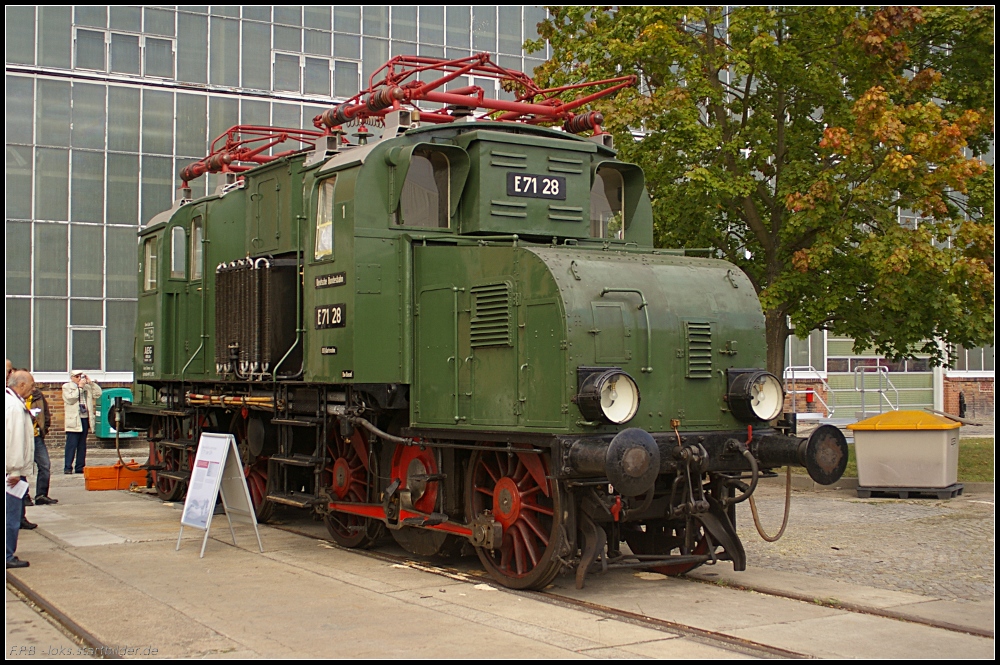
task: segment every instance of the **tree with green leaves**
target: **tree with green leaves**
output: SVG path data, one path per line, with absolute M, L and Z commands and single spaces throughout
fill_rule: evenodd
M 653 204 L 659 246 L 711 247 L 745 271 L 759 293 L 765 313 L 769 370 L 780 375 L 789 319 L 797 331 L 823 328 L 855 339 L 856 350 L 872 347 L 893 359 L 928 352 L 936 364 L 944 355 L 936 340 L 968 347 L 993 343 L 993 166 L 982 157 L 993 147 L 994 8 L 750 7 L 553 7 L 538 33 L 551 44 L 552 58 L 535 72 L 541 84 L 550 85 L 636 74 L 641 83 L 593 106 L 605 116 L 605 129 L 615 134 L 621 158 L 643 167 Z M 918 223 L 900 224 L 900 211 L 907 211 Z

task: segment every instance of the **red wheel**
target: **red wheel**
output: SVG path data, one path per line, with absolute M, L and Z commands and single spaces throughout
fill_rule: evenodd
M 504 586 L 521 589 L 541 589 L 554 579 L 562 565 L 559 556 L 563 547 L 562 521 L 563 513 L 561 490 L 558 482 L 550 482 L 548 455 L 531 453 L 477 452 L 470 461 L 467 489 L 467 504 L 470 520 L 488 510 L 503 527 L 503 537 L 500 547 L 491 551 L 484 548 L 477 548 L 477 554 L 489 573 Z
M 150 448 L 150 465 L 163 468 L 152 470 L 151 477 L 159 498 L 164 501 L 176 501 L 183 497 L 186 490 L 186 482 L 161 475 L 159 471 L 176 472 L 181 471 L 182 463 L 181 450 L 177 448 L 163 445 L 163 440 L 177 440 L 180 435 L 180 429 L 172 419 L 155 417 L 149 430 Z
M 625 534 L 626 541 L 634 554 L 641 555 L 668 555 L 672 554 L 687 555 L 691 554 L 699 555 L 708 553 L 708 543 L 704 526 L 696 520 L 690 520 L 689 524 L 696 529 L 693 539 L 694 546 L 689 549 L 686 545 L 685 529 L 688 528 L 683 521 L 676 520 L 670 521 L 654 521 L 643 525 L 644 531 L 637 524 L 633 530 Z M 696 568 L 703 564 L 697 563 L 679 563 L 664 565 L 650 568 L 656 572 L 670 576 L 679 576 Z
M 177 448 L 167 447 L 160 442 L 151 443 L 151 465 L 162 467 L 161 471 L 176 472 L 180 470 L 180 452 Z M 153 471 L 153 482 L 159 498 L 164 501 L 176 501 L 182 497 L 186 489 L 186 482 L 162 475 L 157 471 Z
M 348 439 L 332 431 L 327 447 L 332 462 L 326 470 L 330 475 L 329 493 L 338 501 L 352 503 L 369 503 L 374 501 L 374 482 L 377 477 L 368 443 L 360 430 L 356 430 Z M 329 512 L 324 515 L 324 521 L 331 536 L 336 543 L 347 548 L 371 548 L 382 534 L 383 524 L 377 520 L 340 512 Z
M 399 491 L 400 505 L 424 513 L 442 512 L 440 482 L 427 476 L 437 476 L 440 470 L 438 456 L 433 447 L 416 445 L 391 445 L 383 447 L 383 459 L 390 470 L 388 482 L 399 480 L 401 484 Z M 457 536 L 442 531 L 405 527 L 389 530 L 394 540 L 407 551 L 423 556 L 455 557 L 461 553 L 465 540 Z
M 229 431 L 235 436 L 252 503 L 258 523 L 264 523 L 272 517 L 275 507 L 274 503 L 267 499 L 268 457 L 258 456 L 252 453 L 247 434 L 247 419 L 238 411 L 234 415 Z

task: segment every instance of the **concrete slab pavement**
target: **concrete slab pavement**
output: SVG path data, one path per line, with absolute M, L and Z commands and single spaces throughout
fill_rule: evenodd
M 251 527 L 236 525 L 237 546 L 233 546 L 225 520 L 215 519 L 205 558 L 198 558 L 202 533 L 186 528 L 180 551 L 175 552 L 181 507 L 127 492 L 85 492 L 82 482 L 69 475 L 58 482 L 58 505 L 29 509 L 39 529 L 22 534 L 18 553 L 32 564 L 30 568 L 11 572 L 106 644 L 155 647 L 157 657 L 454 658 L 483 657 L 527 658 L 650 657 L 732 657 L 732 651 L 653 628 L 598 617 L 583 610 L 555 607 L 541 597 L 515 596 L 478 581 L 460 581 L 345 551 L 318 540 L 262 525 L 265 554 L 258 554 Z
M 237 546 L 233 546 L 225 519 L 217 515 L 204 560 L 198 558 L 202 533 L 186 528 L 180 552 L 174 552 L 182 506 L 127 492 L 85 492 L 82 476 L 55 476 L 52 493 L 59 505 L 29 508 L 29 517 L 41 525 L 35 532 L 22 533 L 18 555 L 32 562 L 31 568 L 8 573 L 19 577 L 107 644 L 154 645 L 161 657 L 288 657 L 729 658 L 743 654 L 707 640 L 555 603 L 540 594 L 506 592 L 479 579 L 447 578 L 428 571 L 343 550 L 324 541 L 271 526 L 261 526 L 265 552 L 259 555 L 251 527 L 236 524 Z M 874 584 L 856 584 L 837 574 L 803 574 L 796 558 L 808 563 L 816 554 L 792 540 L 764 559 L 770 565 L 735 574 L 727 563 L 701 569 L 685 580 L 623 570 L 588 578 L 586 590 L 575 590 L 571 576 L 557 578 L 552 594 L 819 657 L 992 657 L 994 640 L 912 622 L 941 623 L 982 633 L 993 630 L 992 584 L 972 586 L 973 601 L 886 587 L 878 573 L 868 577 Z M 816 523 L 826 524 L 842 545 L 845 530 L 858 531 L 859 520 L 880 529 L 880 515 L 902 532 L 908 520 L 939 529 L 957 516 L 963 528 L 944 532 L 963 542 L 945 544 L 960 552 L 975 546 L 975 530 L 990 506 L 955 504 L 954 510 L 932 503 L 876 506 L 816 495 L 808 501 L 793 496 L 793 528 L 805 532 L 804 540 L 830 549 Z M 867 571 L 873 559 L 849 548 L 816 570 L 839 570 L 833 565 L 852 561 Z M 775 524 L 775 487 L 762 510 L 767 525 Z M 306 520 L 293 526 L 304 533 L 323 533 L 323 525 Z

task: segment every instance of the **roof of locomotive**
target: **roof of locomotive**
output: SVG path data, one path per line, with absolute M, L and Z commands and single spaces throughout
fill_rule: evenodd
M 388 143 L 413 137 L 423 137 L 427 135 L 444 138 L 452 138 L 464 133 L 482 130 L 488 130 L 542 137 L 575 142 L 594 147 L 606 156 L 613 157 L 617 156 L 617 151 L 583 137 L 560 130 L 515 122 L 468 119 L 445 124 L 429 124 L 411 128 L 395 136 L 383 136 L 364 145 L 344 145 L 342 151 L 324 162 L 320 172 L 325 172 L 356 164 L 363 164 L 369 155 Z M 310 151 L 303 151 L 297 154 L 308 155 Z M 257 171 L 262 167 L 256 167 L 251 171 Z

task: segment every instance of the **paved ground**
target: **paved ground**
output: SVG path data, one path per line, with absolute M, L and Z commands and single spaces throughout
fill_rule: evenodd
M 14 574 L 106 644 L 157 648 L 157 657 L 345 657 L 666 658 L 728 658 L 741 654 L 709 640 L 553 603 L 552 594 L 819 657 L 991 658 L 995 649 L 993 639 L 922 625 L 928 621 L 991 635 L 994 611 L 994 513 L 992 492 L 977 492 L 955 499 L 859 500 L 847 491 L 793 493 L 790 523 L 785 536 L 775 544 L 764 543 L 756 536 L 746 504 L 740 505 L 739 522 L 751 569 L 735 574 L 728 563 L 700 569 L 693 579 L 668 579 L 654 573 L 623 571 L 588 578 L 585 590 L 575 590 L 571 577 L 558 577 L 548 599 L 540 594 L 499 591 L 479 578 L 448 578 L 425 571 L 426 564 L 387 563 L 337 548 L 325 542 L 270 526 L 261 527 L 266 553 L 258 554 L 250 527 L 237 526 L 238 547 L 233 546 L 224 520 L 215 524 L 204 560 L 197 557 L 202 534 L 186 529 L 180 553 L 175 550 L 181 507 L 127 492 L 85 492 L 81 476 L 55 475 L 51 494 L 62 501 L 56 506 L 28 508 L 40 529 L 23 534 L 18 553 L 33 565 Z M 31 609 L 7 595 L 7 646 L 38 646 L 65 645 Z M 781 517 L 783 486 L 770 483 L 759 488 L 758 501 L 765 528 L 776 532 Z M 302 532 L 323 533 L 322 525 L 308 520 L 292 525 Z M 854 606 L 883 616 L 844 611 Z M 92 454 L 110 463 L 113 451 Z M 737 585 L 761 591 L 756 594 L 730 587 Z
M 993 494 L 966 494 L 950 500 L 924 499 L 860 499 L 851 491 L 793 492 L 788 528 L 777 543 L 767 543 L 757 535 L 747 503 L 738 507 L 737 523 L 751 566 L 817 576 L 883 589 L 908 591 L 937 598 L 965 601 L 992 601 L 995 593 L 995 510 Z M 780 526 L 784 502 L 783 484 L 761 486 L 755 496 L 765 532 L 775 534 Z

